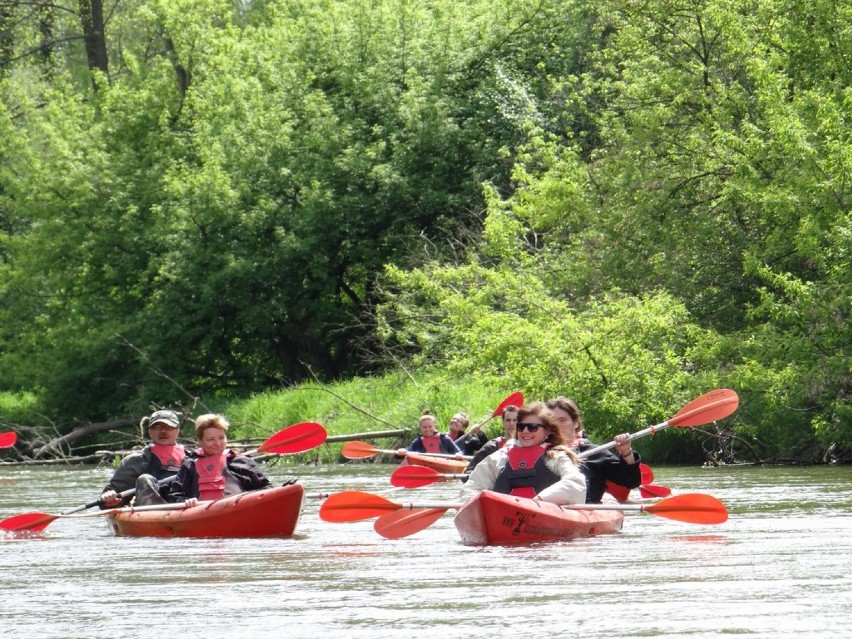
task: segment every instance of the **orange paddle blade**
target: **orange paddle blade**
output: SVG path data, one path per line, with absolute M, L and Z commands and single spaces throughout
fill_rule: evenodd
M 323 521 L 336 523 L 358 521 L 373 518 L 402 508 L 402 504 L 397 504 L 377 495 L 358 491 L 344 491 L 329 496 L 323 503 L 319 510 L 319 516 Z
M 522 392 L 514 392 L 505 398 L 496 408 L 492 414 L 492 417 L 496 417 L 501 416 L 506 407 L 511 406 L 515 406 L 519 408 L 524 404 L 524 397 Z
M 608 479 L 605 484 L 605 491 L 614 497 L 618 501 L 623 503 L 629 498 L 630 488 L 616 483 Z
M 728 511 L 722 502 L 716 498 L 709 495 L 693 493 L 688 493 L 665 499 L 652 505 L 641 507 L 644 512 L 679 521 L 698 524 L 719 524 L 725 522 L 728 518 Z
M 327 433 L 324 427 L 316 422 L 302 422 L 283 429 L 269 438 L 256 450 L 260 453 L 290 454 L 308 451 L 321 445 L 326 441 Z
M 466 476 L 462 474 L 442 473 L 431 468 L 415 464 L 411 465 L 399 466 L 392 474 L 390 479 L 392 486 L 407 488 L 415 488 L 425 486 L 437 482 L 459 479 Z
M 737 409 L 739 401 L 737 393 L 730 389 L 715 389 L 693 400 L 687 404 L 673 417 L 668 420 L 668 425 L 676 427 L 687 427 L 707 424 L 727 417 Z
M 374 530 L 383 537 L 390 539 L 398 539 L 412 535 L 426 528 L 443 516 L 447 509 L 443 508 L 436 508 L 430 509 L 426 508 L 403 509 L 381 515 L 374 524 Z
M 362 459 L 374 456 L 382 451 L 368 443 L 359 441 L 346 442 L 342 449 L 342 456 L 348 459 Z
M 0 448 L 7 448 L 15 445 L 17 438 L 17 433 L 13 432 L 7 432 L 0 434 Z
M 45 513 L 37 512 L 30 512 L 16 515 L 0 521 L 0 530 L 13 532 L 22 531 L 39 532 L 45 529 L 58 516 Z
M 670 496 L 672 491 L 669 487 L 653 484 L 644 484 L 639 486 L 641 498 L 661 498 Z

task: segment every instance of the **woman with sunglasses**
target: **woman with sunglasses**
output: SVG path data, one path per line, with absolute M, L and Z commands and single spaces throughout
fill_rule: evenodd
M 485 489 L 557 504 L 569 504 L 584 503 L 586 488 L 584 476 L 578 467 L 579 463 L 575 453 L 567 448 L 551 411 L 541 402 L 531 402 L 518 409 L 515 439 L 481 461 L 473 470 L 461 491 L 461 498 L 468 499 Z
M 173 479 L 181 464 L 185 454 L 184 446 L 176 442 L 180 431 L 180 423 L 178 415 L 170 410 L 159 410 L 148 416 L 142 418 L 139 426 L 143 430 L 147 428 L 151 442 L 143 450 L 132 453 L 124 457 L 114 472 L 109 482 L 104 488 L 99 499 L 101 509 L 123 506 L 130 502 L 133 496 L 120 497 L 119 493 L 134 489 L 136 506 L 163 502 L 169 490 L 169 482 L 164 480 Z
M 609 451 L 603 451 L 582 461 L 580 467 L 587 480 L 586 503 L 600 503 L 604 494 L 607 490 L 609 482 L 623 488 L 625 494 L 631 489 L 639 487 L 641 483 L 640 457 L 638 453 L 632 450 L 630 435 L 625 433 L 614 437 L 616 455 Z M 564 396 L 560 396 L 546 402 L 552 412 L 563 437 L 571 448 L 579 453 L 596 446 L 585 438 L 579 408 L 574 401 Z

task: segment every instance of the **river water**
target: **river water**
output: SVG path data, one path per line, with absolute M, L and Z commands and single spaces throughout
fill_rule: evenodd
M 450 513 L 414 536 L 390 541 L 374 533 L 371 521 L 332 525 L 318 519 L 319 493 L 353 489 L 377 492 L 395 501 L 456 501 L 456 484 L 442 483 L 415 490 L 392 489 L 387 479 L 394 467 L 376 464 L 268 468 L 275 481 L 298 473 L 309 497 L 294 539 L 276 540 L 115 538 L 101 517 L 55 520 L 40 536 L 0 536 L 0 624 L 5 638 L 90 639 L 123 637 L 335 638 L 600 637 L 852 637 L 852 467 L 770 468 L 655 468 L 655 483 L 670 486 L 675 494 L 702 491 L 724 501 L 731 516 L 723 525 L 703 526 L 674 521 L 646 513 L 628 512 L 620 534 L 522 547 L 470 547 L 461 545 Z M 34 510 L 57 513 L 91 501 L 109 477 L 109 469 L 35 469 L 0 467 L 0 518 Z

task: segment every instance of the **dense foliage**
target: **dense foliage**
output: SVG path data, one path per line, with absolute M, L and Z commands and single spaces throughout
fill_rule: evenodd
M 99 0 L 68 5 L 0 0 L 0 391 L 35 391 L 45 413 L 67 424 L 223 390 L 238 395 L 317 378 L 326 380 L 420 364 L 523 390 L 528 396 L 573 395 L 603 434 L 666 416 L 672 405 L 718 385 L 737 389 L 743 402 L 728 434 L 753 459 L 819 459 L 823 448 L 852 437 L 850 134 L 852 107 L 852 6 L 827 1 L 531 0 L 444 2 L 325 0 L 239 2 L 180 0 L 119 3 L 107 14 Z

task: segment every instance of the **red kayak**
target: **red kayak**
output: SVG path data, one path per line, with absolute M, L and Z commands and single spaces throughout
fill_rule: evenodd
M 579 510 L 486 490 L 469 500 L 455 515 L 454 522 L 464 544 L 471 545 L 492 545 L 525 544 L 544 541 L 565 540 L 618 532 L 622 528 L 624 513 L 618 510 Z
M 109 515 L 109 526 L 117 536 L 150 537 L 208 537 L 253 538 L 288 537 L 293 534 L 303 508 L 305 499 L 303 487 L 299 484 L 290 484 L 285 486 L 242 493 L 214 501 L 200 503 L 195 507 L 181 509 L 179 504 L 167 504 L 160 511 L 153 507 L 143 507 L 135 512 L 128 508 Z
M 407 452 L 406 456 L 401 465 L 419 465 L 427 467 L 442 473 L 460 474 L 464 473 L 469 463 L 469 460 L 458 460 L 451 457 L 441 457 L 413 452 Z

